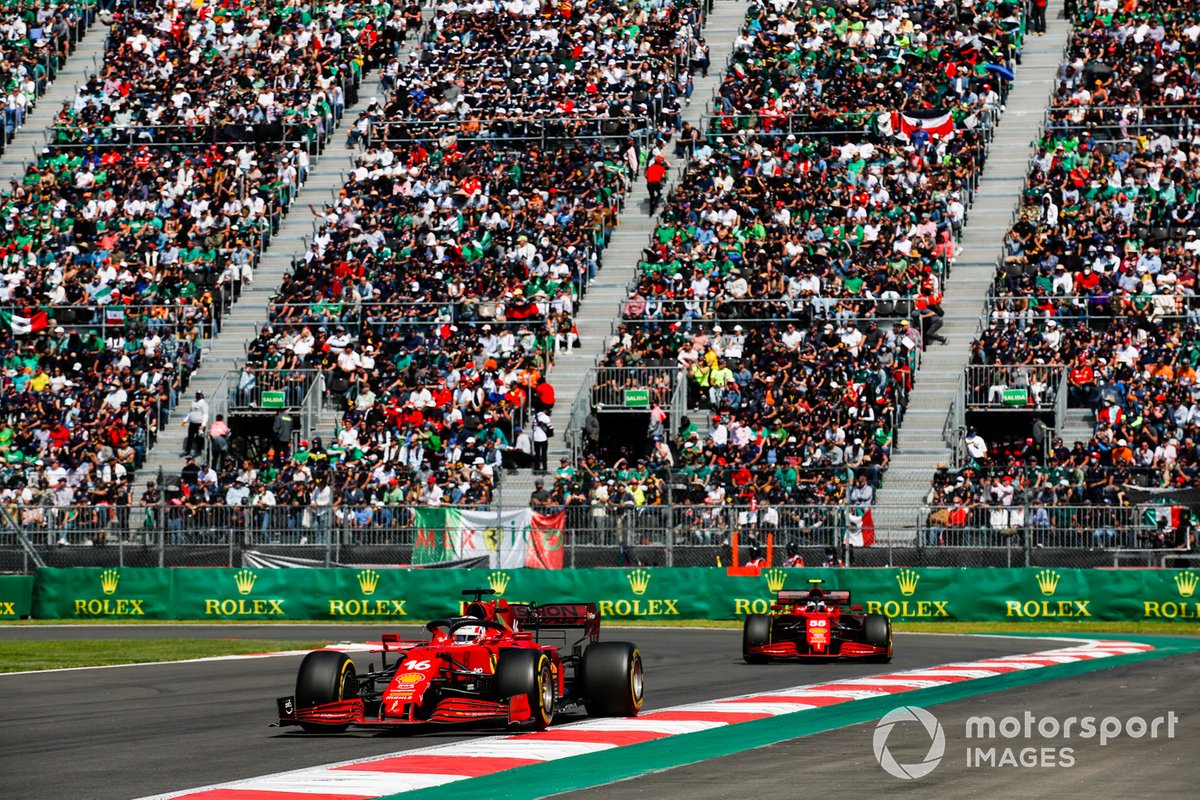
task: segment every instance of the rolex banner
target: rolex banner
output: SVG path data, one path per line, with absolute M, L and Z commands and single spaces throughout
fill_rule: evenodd
M 763 569 L 759 575 L 735 575 L 719 568 L 624 568 L 573 570 L 494 567 L 469 569 L 338 568 L 286 569 L 244 567 L 236 569 L 76 568 L 39 568 L 34 580 L 32 616 L 39 619 L 328 620 L 410 623 L 459 614 L 464 589 L 489 588 L 511 603 L 594 602 L 605 620 L 738 620 L 752 613 L 768 613 L 779 589 L 808 589 L 810 579 L 822 578 L 824 588 L 849 589 L 852 602 L 870 613 L 882 613 L 898 621 L 993 621 L 998 622 L 1200 620 L 1200 569 L 1164 569 L 969 568 Z M 0 582 L 0 605 L 11 603 L 10 615 L 19 615 L 20 602 Z M 538 558 L 544 550 L 533 544 L 521 551 L 524 558 Z M 552 540 L 552 534 L 541 533 L 530 542 Z
M 438 567 L 482 567 L 506 569 L 518 569 L 524 567 L 546 569 L 562 569 L 564 511 L 551 515 L 540 514 L 529 509 L 505 512 L 467 510 L 444 508 L 418 508 L 415 515 L 416 539 L 412 560 L 415 566 Z
M 0 619 L 18 619 L 30 616 L 32 604 L 32 598 L 34 586 L 34 577 L 21 575 L 0 575 Z

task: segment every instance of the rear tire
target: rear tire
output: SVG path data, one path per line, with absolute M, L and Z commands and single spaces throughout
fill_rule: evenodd
M 533 727 L 540 730 L 549 726 L 553 719 L 556 702 L 555 683 L 550 658 L 545 652 L 529 649 L 501 650 L 495 674 L 496 698 L 502 701 L 514 696 L 523 695 L 528 699 Z
M 751 653 L 750 648 L 770 644 L 772 630 L 770 617 L 764 614 L 751 614 L 745 619 L 743 629 L 743 640 L 742 651 L 744 662 L 752 664 L 764 663 L 769 659 L 765 656 Z
M 356 672 L 352 659 L 344 653 L 333 651 L 314 651 L 306 655 L 299 668 L 295 693 L 297 709 L 301 709 L 339 701 L 353 697 L 357 689 Z M 302 729 L 310 733 L 337 733 L 345 731 L 349 724 L 325 724 L 309 722 L 301 722 Z
M 585 708 L 589 716 L 628 717 L 636 716 L 641 710 L 644 699 L 643 665 L 640 653 L 634 644 L 627 642 L 600 642 L 591 645 L 584 650 L 581 665 L 583 697 Z
M 886 648 L 886 653 L 870 657 L 870 661 L 877 663 L 889 663 L 892 658 L 892 633 L 890 619 L 882 614 L 869 614 L 864 618 L 863 629 L 864 633 L 863 640 L 865 644 Z

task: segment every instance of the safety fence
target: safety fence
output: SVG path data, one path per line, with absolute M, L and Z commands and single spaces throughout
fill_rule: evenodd
M 809 589 L 811 579 L 823 580 L 823 588 L 848 589 L 855 610 L 883 614 L 900 621 L 989 621 L 994 622 L 1196 620 L 1200 611 L 1200 574 L 1191 569 L 1136 569 L 1109 571 L 1062 568 L 1022 569 L 720 569 L 716 568 L 548 570 L 518 569 L 414 570 L 367 567 L 335 569 L 135 569 L 129 568 L 39 569 L 33 578 L 0 578 L 0 613 L 6 618 L 29 615 L 39 619 L 320 620 L 406 623 L 459 615 L 464 588 L 490 588 L 509 603 L 595 602 L 602 619 L 702 620 L 741 619 L 752 613 L 769 613 L 780 589 Z
M 1178 507 L 1150 504 L 1132 506 L 1015 504 L 880 509 L 848 505 L 790 506 L 634 505 L 634 501 L 508 509 L 463 506 L 434 508 L 386 504 L 280 505 L 256 487 L 235 487 L 240 505 L 199 502 L 200 491 L 188 498 L 173 484 L 165 487 L 160 502 L 145 505 L 17 506 L 0 512 L 0 571 L 25 572 L 42 565 L 181 566 L 235 566 L 258 563 L 321 566 L 362 563 L 471 565 L 515 551 L 521 564 L 535 530 L 553 529 L 554 556 L 543 560 L 567 568 L 623 566 L 707 566 L 749 562 L 759 557 L 777 566 L 793 555 L 807 564 L 946 566 L 1109 566 L 1127 563 L 1160 564 L 1164 558 L 1193 558 L 1190 515 Z

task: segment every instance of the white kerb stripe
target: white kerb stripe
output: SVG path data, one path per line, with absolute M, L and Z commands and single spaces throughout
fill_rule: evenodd
M 470 777 L 465 775 L 394 773 L 321 769 L 317 768 L 300 775 L 291 775 L 284 777 L 265 777 L 229 784 L 231 789 L 320 794 L 338 793 L 371 797 L 378 797 L 396 793 L 441 785 Z
M 423 751 L 422 754 L 445 756 L 522 758 L 549 761 L 614 748 L 613 744 L 529 739 L 522 737 L 514 738 L 498 738 L 455 743 Z
M 655 732 L 672 735 L 703 731 L 723 726 L 725 723 L 701 720 L 660 720 L 652 718 L 640 717 L 629 719 L 600 719 L 564 726 L 555 726 L 555 730 L 578 730 Z

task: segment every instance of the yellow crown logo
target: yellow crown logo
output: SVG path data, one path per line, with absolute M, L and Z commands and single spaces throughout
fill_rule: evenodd
M 375 592 L 380 577 L 379 573 L 371 569 L 361 570 L 357 575 L 357 579 L 361 590 L 364 595 L 369 596 Z
M 490 574 L 487 579 L 489 585 L 495 592 L 497 596 L 502 596 L 511 580 L 511 576 L 506 572 L 498 571 Z
M 1180 596 L 1184 598 L 1191 598 L 1200 584 L 1200 577 L 1192 572 L 1180 572 L 1175 575 L 1174 579 Z
M 914 594 L 921 576 L 915 571 L 911 569 L 902 569 L 896 576 L 896 578 L 901 594 L 906 597 Z
M 1048 569 L 1043 569 L 1035 576 L 1041 593 L 1045 596 L 1053 596 L 1061 577 L 1058 572 Z
M 784 570 L 777 568 L 773 568 L 766 571 L 764 575 L 767 582 L 768 588 L 771 593 L 776 593 L 783 589 L 787 578 L 787 574 Z
M 635 595 L 643 595 L 647 590 L 652 574 L 644 569 L 637 569 L 627 574 L 627 578 Z
M 114 594 L 117 588 L 120 577 L 119 572 L 115 569 L 107 569 L 100 573 L 101 588 L 104 594 L 109 595 Z
M 234 574 L 234 579 L 238 590 L 241 595 L 248 595 L 252 590 L 257 579 L 257 575 L 251 570 L 247 569 L 243 569 Z

